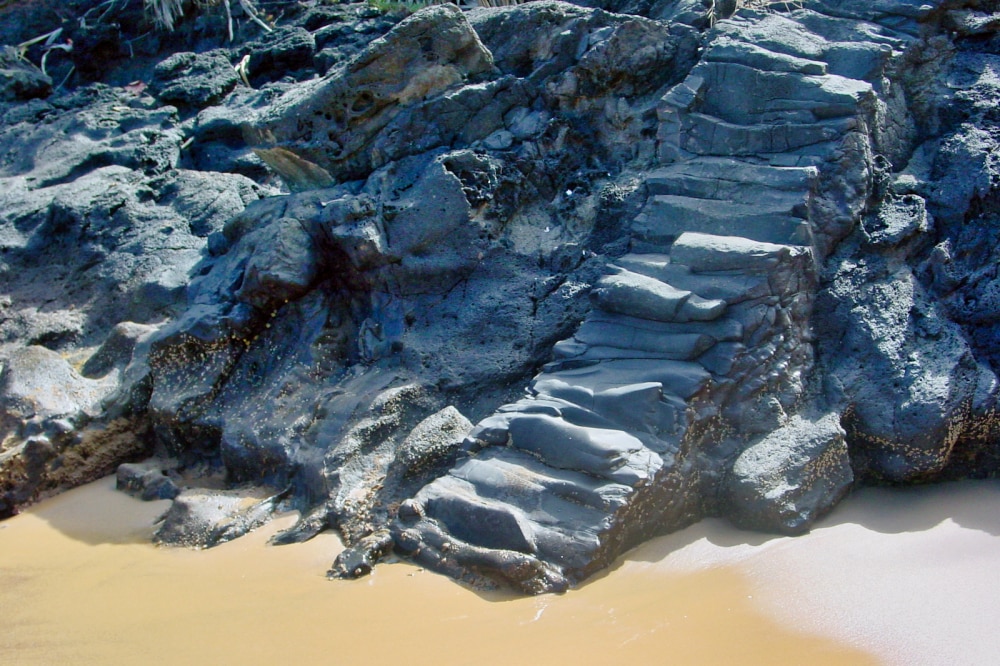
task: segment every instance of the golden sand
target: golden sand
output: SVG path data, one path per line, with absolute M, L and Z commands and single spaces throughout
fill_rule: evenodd
M 804 539 L 773 539 L 738 531 L 712 520 L 633 550 L 610 571 L 567 595 L 520 598 L 481 594 L 406 563 L 380 565 L 370 578 L 348 582 L 326 580 L 324 574 L 341 544 L 329 533 L 302 545 L 267 547 L 266 538 L 295 519 L 286 515 L 245 538 L 205 551 L 153 547 L 148 541 L 154 520 L 167 503 L 143 503 L 113 491 L 113 480 L 106 479 L 47 501 L 0 525 L 0 663 L 10 664 L 383 663 L 416 664 L 860 664 L 897 660 L 912 664 L 913 653 L 899 652 L 899 642 L 918 627 L 900 626 L 896 634 L 875 622 L 876 635 L 860 630 L 890 604 L 889 584 L 873 589 L 865 578 L 872 568 L 893 568 L 899 534 L 864 525 L 865 511 L 879 513 L 870 498 L 854 500 L 836 519 Z M 969 525 L 960 528 L 993 570 L 993 588 L 980 585 L 977 603 L 996 593 L 997 535 Z M 941 551 L 925 565 L 936 568 L 955 564 L 956 553 L 944 545 L 934 516 L 914 525 Z M 994 484 L 986 494 L 996 516 L 1000 495 Z M 906 543 L 911 554 L 927 547 Z M 853 545 L 858 558 L 844 560 Z M 846 579 L 854 590 L 841 590 Z

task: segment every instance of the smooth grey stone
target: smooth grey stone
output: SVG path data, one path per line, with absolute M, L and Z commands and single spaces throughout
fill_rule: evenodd
M 682 122 L 680 147 L 695 154 L 707 156 L 763 156 L 775 153 L 784 153 L 805 148 L 809 148 L 826 153 L 832 147 L 827 144 L 838 139 L 857 125 L 855 118 L 837 118 L 820 122 L 792 122 L 781 124 L 770 122 L 747 124 L 729 122 L 704 113 L 693 112 L 686 115 Z
M 798 207 L 802 205 L 803 195 L 785 197 L 785 201 L 769 199 L 765 194 L 759 204 L 741 203 L 668 195 L 657 195 L 651 198 L 633 224 L 633 229 L 638 236 L 647 242 L 660 244 L 665 248 L 683 232 L 692 232 L 720 235 L 737 236 L 768 242 L 801 244 L 801 229 L 805 224 Z
M 743 339 L 743 326 L 739 321 L 727 316 L 710 321 L 702 321 L 681 323 L 673 322 L 662 322 L 637 318 L 626 315 L 594 311 L 579 330 L 583 331 L 589 326 L 595 326 L 595 331 L 598 324 L 629 328 L 637 332 L 651 333 L 661 335 L 669 335 L 697 333 L 710 336 L 717 341 L 738 340 Z
M 612 347 L 620 349 L 659 353 L 666 358 L 675 358 L 679 360 L 689 360 L 696 357 L 716 342 L 711 336 L 698 332 L 668 334 L 655 331 L 645 331 L 625 325 L 587 320 L 575 335 L 575 339 L 591 347 Z
M 629 254 L 616 260 L 616 264 L 634 272 L 641 273 L 670 284 L 677 288 L 693 292 L 708 300 L 722 300 L 730 304 L 734 304 L 771 295 L 771 289 L 767 279 L 761 276 L 737 274 L 730 275 L 702 274 L 693 273 L 688 266 L 671 263 L 668 254 Z
M 818 176 L 818 170 L 810 167 L 779 167 L 754 163 L 727 157 L 701 157 L 694 159 L 658 168 L 648 174 L 646 180 L 647 188 L 651 194 L 670 194 L 705 199 L 729 200 L 742 203 L 753 203 L 759 200 L 768 201 L 771 196 L 787 200 L 787 193 L 795 194 L 798 200 L 791 207 L 801 206 L 807 201 L 809 192 Z
M 537 548 L 530 522 L 520 510 L 508 504 L 476 495 L 472 484 L 453 474 L 436 480 L 416 497 L 424 506 L 425 515 L 438 521 L 454 536 L 469 544 L 492 549 L 506 549 L 528 554 L 536 552 Z
M 697 362 L 712 374 L 723 377 L 729 375 L 735 361 L 743 355 L 746 351 L 746 347 L 741 343 L 724 342 L 713 346 L 712 348 L 698 357 Z
M 538 455 L 547 464 L 557 468 L 583 471 L 598 477 L 632 486 L 645 482 L 658 467 L 657 457 L 646 449 L 640 440 L 625 432 L 601 428 L 590 428 L 573 424 L 561 419 L 541 414 L 524 414 L 511 419 L 509 424 L 510 446 Z
M 542 395 L 546 393 L 545 387 L 554 383 L 564 386 L 570 386 L 593 395 L 625 384 L 649 382 L 659 383 L 668 391 L 686 399 L 703 389 L 710 378 L 704 369 L 696 363 L 666 360 L 655 363 L 643 361 L 617 360 L 609 360 L 584 367 L 547 372 L 537 377 L 532 384 L 533 389 Z
M 869 83 L 832 74 L 817 76 L 792 73 L 762 71 L 736 63 L 704 62 L 697 67 L 698 73 L 703 79 L 701 112 L 732 123 L 745 124 L 756 124 L 776 121 L 779 117 L 786 121 L 814 121 L 855 115 L 859 105 L 867 98 L 872 98 L 872 87 Z M 733 88 L 749 92 L 742 95 L 732 95 Z
M 688 266 L 693 272 L 742 271 L 753 273 L 765 273 L 771 271 L 780 264 L 810 252 L 806 248 L 755 241 L 747 238 L 696 233 L 683 233 L 671 247 L 670 253 L 672 261 Z
M 724 312 L 726 305 L 723 301 L 709 301 L 686 291 L 679 290 L 667 284 L 643 275 L 623 270 L 616 274 L 602 278 L 591 292 L 592 299 L 603 310 L 651 320 L 672 322 L 710 321 L 719 317 Z
M 797 57 L 769 50 L 755 44 L 737 40 L 724 36 L 713 42 L 703 55 L 703 60 L 708 61 L 737 63 L 760 70 L 775 72 L 793 72 L 811 75 L 822 75 L 827 73 L 827 66 L 825 62 Z

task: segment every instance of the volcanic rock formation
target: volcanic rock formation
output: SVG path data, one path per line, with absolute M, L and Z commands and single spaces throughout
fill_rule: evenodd
M 145 497 L 177 497 L 156 537 L 167 544 L 208 545 L 239 536 L 279 510 L 299 509 L 302 519 L 275 539 L 284 544 L 337 528 L 348 546 L 330 573 L 360 576 L 392 550 L 473 585 L 505 584 L 526 593 L 561 590 L 586 578 L 643 539 L 718 514 L 748 528 L 793 534 L 807 530 L 858 483 L 909 482 L 995 474 L 998 468 L 995 244 L 998 232 L 997 3 L 984 0 L 710 3 L 663 0 L 586 7 L 546 1 L 496 8 L 427 7 L 406 18 L 359 5 L 289 2 L 272 32 L 235 47 L 210 7 L 178 25 L 178 50 L 155 44 L 93 85 L 72 70 L 62 84 L 18 57 L 1 83 L 0 197 L 3 292 L 0 314 L 0 480 L 4 512 L 152 453 L 159 458 L 119 469 L 120 485 Z M 27 58 L 53 52 L 53 39 L 28 45 Z M 236 15 L 237 34 L 254 34 L 260 23 Z

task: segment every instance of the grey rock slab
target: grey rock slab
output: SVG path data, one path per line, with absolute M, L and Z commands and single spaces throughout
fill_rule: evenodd
M 697 359 L 717 343 L 711 337 L 694 334 L 674 340 L 676 346 L 668 350 L 660 351 L 654 351 L 602 345 L 587 345 L 585 351 L 569 360 L 583 362 L 599 362 L 609 360 L 629 360 L 648 359 L 652 361 L 689 361 Z
M 679 289 L 690 291 L 708 300 L 722 300 L 731 305 L 744 301 L 770 296 L 771 292 L 768 280 L 761 276 L 737 274 L 727 275 L 693 273 L 687 265 L 671 263 L 669 254 L 636 254 L 626 255 L 617 259 L 616 264 L 628 270 L 648 276 L 670 284 Z
M 693 112 L 685 115 L 681 120 L 679 144 L 681 148 L 699 155 L 718 156 L 757 156 L 794 151 L 809 147 L 829 153 L 829 143 L 838 139 L 846 132 L 857 126 L 854 117 L 832 119 L 819 122 L 791 122 L 781 123 L 771 122 L 747 124 L 730 122 L 701 112 Z
M 744 356 L 747 350 L 745 344 L 738 342 L 723 342 L 715 345 L 697 358 L 697 362 L 705 369 L 714 375 L 721 377 L 726 377 L 730 374 L 737 360 Z
M 647 203 L 642 212 L 633 223 L 633 230 L 638 237 L 652 244 L 660 244 L 665 247 L 681 234 L 688 231 L 719 235 L 740 236 L 766 242 L 802 244 L 807 236 L 803 233 L 805 211 L 801 195 L 769 196 L 763 191 L 760 203 L 739 203 L 670 195 L 655 195 Z
M 582 471 L 597 477 L 635 487 L 648 481 L 662 463 L 657 455 L 648 450 L 639 439 L 621 430 L 581 426 L 557 417 L 544 414 L 518 414 L 509 419 L 507 426 L 510 436 L 510 446 L 536 455 L 548 465 L 556 468 Z
M 673 322 L 664 322 L 638 318 L 626 315 L 593 311 L 581 327 L 581 332 L 592 326 L 595 333 L 605 326 L 627 328 L 646 334 L 669 335 L 697 333 L 710 336 L 718 341 L 743 339 L 743 324 L 727 315 L 711 321 L 695 321 L 683 323 Z
M 605 311 L 619 313 L 644 319 L 669 322 L 710 321 L 721 316 L 726 307 L 723 301 L 707 300 L 688 292 L 677 289 L 661 281 L 640 274 L 622 270 L 617 274 L 602 278 L 591 292 L 591 296 L 596 305 Z
M 696 331 L 681 333 L 664 333 L 656 331 L 639 329 L 620 323 L 592 321 L 587 320 L 574 336 L 575 340 L 584 343 L 590 348 L 605 347 L 631 351 L 649 352 L 678 360 L 689 360 L 695 358 L 713 345 L 717 341 L 709 335 Z
M 712 42 L 702 56 L 704 61 L 736 63 L 763 71 L 780 72 L 792 72 L 810 75 L 822 75 L 827 73 L 827 64 L 821 61 L 803 58 L 772 51 L 755 44 L 739 40 L 723 35 Z
M 694 272 L 715 272 L 736 271 L 752 273 L 767 273 L 782 263 L 803 255 L 809 252 L 808 248 L 762 242 L 740 237 L 713 235 L 689 232 L 681 235 L 671 247 L 670 253 L 672 261 L 687 266 Z
M 550 387 L 569 387 L 594 395 L 625 385 L 649 382 L 660 384 L 666 390 L 686 400 L 705 388 L 711 377 L 698 363 L 665 360 L 657 363 L 625 360 L 609 360 L 577 368 L 568 368 L 545 372 L 534 379 L 531 385 L 533 390 L 540 394 L 549 394 Z
M 703 157 L 657 168 L 647 173 L 646 182 L 650 194 L 669 194 L 704 199 L 728 200 L 741 203 L 753 203 L 760 200 L 769 201 L 772 196 L 782 200 L 789 193 L 795 193 L 799 200 L 791 203 L 791 208 L 805 203 L 818 175 L 818 170 L 810 167 L 778 167 L 745 161 L 728 157 Z
M 811 31 L 791 17 L 776 12 L 766 14 L 755 20 L 736 20 L 723 23 L 720 28 L 736 39 L 785 55 L 812 60 L 821 60 L 827 43 L 825 38 Z
M 537 551 L 534 534 L 527 516 L 519 509 L 507 503 L 479 496 L 474 484 L 454 474 L 450 474 L 436 480 L 422 490 L 414 499 L 424 507 L 427 517 L 433 518 L 447 528 L 448 532 L 464 542 L 486 548 L 511 550 L 529 554 Z
M 624 506 L 633 489 L 622 484 L 601 481 L 582 473 L 549 467 L 527 454 L 511 449 L 492 447 L 458 465 L 449 473 L 473 485 L 479 495 L 517 506 L 534 523 L 546 525 L 571 534 L 574 530 L 600 526 L 609 511 Z
M 734 123 L 743 124 L 756 124 L 766 122 L 806 122 L 854 115 L 859 105 L 866 99 L 872 98 L 872 87 L 869 83 L 832 74 L 815 76 L 795 73 L 761 71 L 741 64 L 714 62 L 703 62 L 694 70 L 705 82 L 701 89 L 700 112 Z

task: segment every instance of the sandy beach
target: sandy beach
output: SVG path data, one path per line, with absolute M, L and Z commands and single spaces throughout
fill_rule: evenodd
M 860 491 L 806 538 L 775 538 L 736 530 L 721 521 L 710 520 L 634 549 L 607 572 L 566 595 L 523 598 L 478 593 L 406 563 L 383 565 L 369 578 L 353 582 L 328 582 L 323 575 L 341 545 L 332 533 L 298 546 L 268 547 L 267 537 L 296 518 L 288 514 L 249 536 L 208 551 L 157 548 L 147 543 L 154 521 L 166 504 L 140 502 L 112 490 L 114 480 L 106 479 L 47 501 L 0 525 L 0 609 L 6 627 L 0 633 L 0 660 L 7 664 L 86 663 L 271 663 L 276 660 L 341 664 L 398 662 L 410 664 L 614 663 L 740 664 L 988 664 L 1000 650 L 995 601 L 1000 589 L 1000 482 L 967 482 L 914 489 Z

